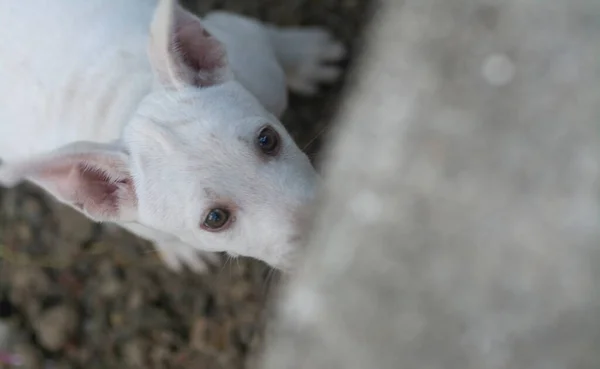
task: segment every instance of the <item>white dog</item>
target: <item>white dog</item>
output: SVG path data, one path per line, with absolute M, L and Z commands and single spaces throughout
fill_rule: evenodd
M 115 223 L 154 243 L 168 266 L 178 270 L 184 265 L 201 272 L 217 250 L 257 258 L 283 270 L 290 268 L 301 243 L 297 225 L 300 211 L 313 197 L 318 177 L 305 154 L 299 149 L 278 119 L 287 106 L 287 88 L 307 95 L 315 92 L 319 83 L 335 81 L 340 68 L 327 64 L 344 58 L 345 49 L 321 28 L 280 28 L 237 15 L 221 12 L 210 13 L 202 21 L 173 0 L 4 0 L 0 2 L 0 140 L 0 183 L 8 187 L 27 180 L 96 221 Z

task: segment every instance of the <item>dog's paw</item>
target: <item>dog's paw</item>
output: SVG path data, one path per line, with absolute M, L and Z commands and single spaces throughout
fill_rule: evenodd
M 332 83 L 338 80 L 342 73 L 342 69 L 338 66 L 333 64 L 345 59 L 347 51 L 344 45 L 333 37 L 331 33 L 325 29 L 320 27 L 308 27 L 300 30 L 292 31 L 294 36 L 289 38 L 290 42 L 290 48 L 294 48 L 293 54 L 297 55 L 297 59 L 292 68 L 286 71 L 289 89 L 296 93 L 309 96 L 317 93 L 320 84 L 327 83 Z
M 161 258 L 167 267 L 173 271 L 178 273 L 182 272 L 185 267 L 197 274 L 206 274 L 209 270 L 209 265 L 217 266 L 221 264 L 221 259 L 219 254 L 215 253 L 197 250 L 191 246 L 179 241 L 174 240 L 172 241 L 163 241 L 155 243 L 155 246 L 158 251 Z

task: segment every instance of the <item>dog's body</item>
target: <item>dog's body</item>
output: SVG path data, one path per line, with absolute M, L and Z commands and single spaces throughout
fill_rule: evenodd
M 204 265 L 195 252 L 222 251 L 259 258 L 278 268 L 289 267 L 299 241 L 294 227 L 301 207 L 313 197 L 316 178 L 313 168 L 278 121 L 287 104 L 287 87 L 302 93 L 313 93 L 318 83 L 336 80 L 339 70 L 323 63 L 343 58 L 343 48 L 321 29 L 282 29 L 247 18 L 222 12 L 209 14 L 201 21 L 172 0 L 7 0 L 0 3 L 0 24 L 5 31 L 0 37 L 0 182 L 8 186 L 29 179 L 63 202 L 74 207 L 96 221 L 112 221 L 155 243 L 169 266 L 179 268 L 182 262 L 200 271 Z M 210 228 L 225 215 L 228 228 Z M 278 142 L 277 152 L 267 150 L 274 140 Z

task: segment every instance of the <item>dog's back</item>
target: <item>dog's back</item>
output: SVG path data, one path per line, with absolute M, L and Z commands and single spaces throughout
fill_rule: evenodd
M 152 74 L 147 55 L 149 25 L 158 0 L 26 0 L 8 0 L 0 3 L 0 23 L 7 31 L 0 35 L 0 149 L 0 158 L 4 160 L 19 159 L 50 150 L 73 141 L 84 140 L 105 142 L 117 139 L 134 109 L 151 88 Z M 240 81 L 275 115 L 281 114 L 287 103 L 285 78 L 262 28 L 252 20 L 229 14 L 216 13 L 206 19 L 205 24 L 224 44 L 228 52 L 232 70 Z
M 108 1 L 104 0 L 62 0 L 58 1 L 38 0 L 7 0 L 0 3 L 0 23 L 5 31 L 0 34 L 0 141 L 0 159 L 9 160 L 25 157 L 52 149 L 71 141 L 80 140 L 109 141 L 118 137 L 122 125 L 142 97 L 146 94 L 152 80 L 145 52 L 149 22 L 156 4 L 155 0 Z

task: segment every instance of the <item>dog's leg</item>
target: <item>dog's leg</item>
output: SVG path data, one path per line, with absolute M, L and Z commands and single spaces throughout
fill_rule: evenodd
M 180 272 L 185 267 L 197 273 L 204 273 L 208 271 L 209 265 L 219 266 L 221 262 L 219 255 L 213 252 L 198 250 L 192 246 L 184 243 L 168 235 L 156 230 L 148 228 L 137 223 L 122 223 L 115 226 L 119 226 L 140 237 L 151 242 L 161 259 L 167 267 L 176 272 Z
M 197 250 L 190 245 L 186 244 L 174 239 L 170 240 L 162 241 L 154 241 L 153 243 L 163 262 L 172 270 L 176 272 L 181 272 L 184 267 L 188 268 L 192 271 L 199 274 L 207 273 L 209 265 L 219 266 L 221 262 L 218 254 L 206 251 Z
M 330 32 L 321 27 L 278 27 L 271 25 L 265 25 L 276 55 L 286 73 L 288 87 L 294 92 L 305 95 L 312 95 L 317 92 L 319 83 L 331 83 L 336 81 L 341 73 L 341 67 L 332 64 L 342 60 L 346 55 L 346 50 L 343 44 L 334 38 Z
M 341 73 L 341 68 L 333 63 L 341 61 L 346 55 L 346 50 L 342 43 L 335 39 L 329 31 L 321 27 L 281 27 L 261 22 L 257 19 L 222 11 L 212 11 L 204 19 L 205 24 L 226 47 L 230 58 L 230 62 L 239 79 L 250 91 L 254 92 L 265 105 L 278 107 L 277 111 L 281 111 L 284 104 L 280 100 L 283 93 L 280 87 L 287 88 L 299 94 L 312 95 L 318 91 L 319 84 L 336 82 Z M 279 69 L 283 69 L 286 75 L 279 80 Z

